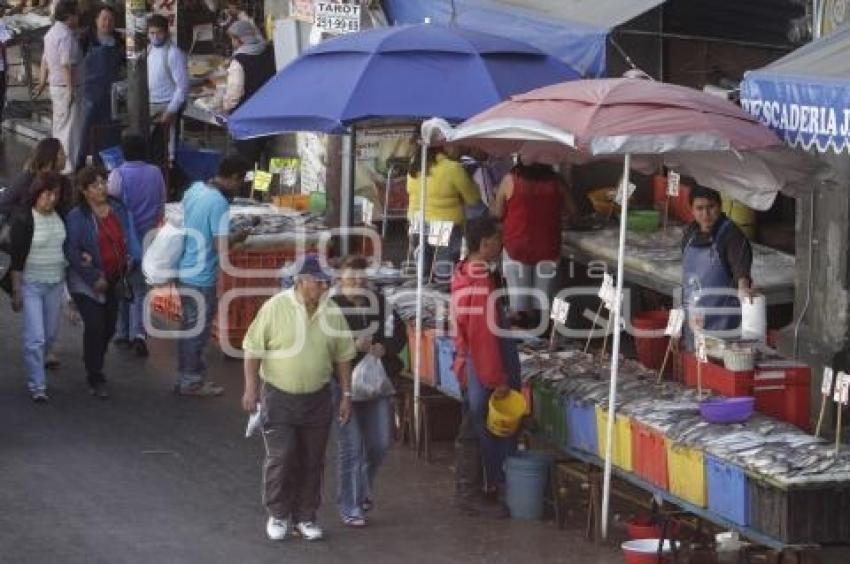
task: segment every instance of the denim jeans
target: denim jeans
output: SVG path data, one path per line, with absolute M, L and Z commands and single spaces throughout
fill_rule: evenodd
M 207 287 L 200 287 L 179 283 L 177 287 L 180 294 L 182 311 L 180 331 L 189 331 L 201 327 L 199 334 L 191 337 L 181 337 L 178 341 L 178 385 L 183 389 L 203 383 L 206 369 L 206 364 L 204 360 L 204 353 L 210 337 L 211 327 L 217 308 L 217 290 L 215 286 Z M 194 292 L 199 292 L 200 300 L 195 297 Z M 186 291 L 192 292 L 194 295 L 186 295 Z
M 27 373 L 27 382 L 30 392 L 44 392 L 47 386 L 44 362 L 46 353 L 51 347 L 56 337 L 60 321 L 62 300 L 64 292 L 64 282 L 54 283 L 33 282 L 24 280 L 22 286 L 23 310 L 23 324 L 22 335 L 24 362 Z
M 362 504 L 371 497 L 377 472 L 392 442 L 392 424 L 393 410 L 391 397 L 383 397 L 367 401 L 352 402 L 352 410 L 350 420 L 344 425 L 340 425 L 335 417 L 338 435 L 337 492 L 337 508 L 342 517 L 363 517 Z M 340 401 L 340 387 L 334 380 L 332 388 L 335 411 L 337 413 Z
M 481 384 L 474 370 L 472 359 L 468 358 L 466 363 L 467 377 L 467 385 L 464 395 L 463 409 L 465 418 L 469 417 L 477 430 L 484 473 L 486 488 L 491 489 L 505 482 L 503 467 L 505 459 L 516 451 L 517 445 L 516 436 L 506 437 L 498 437 L 490 433 L 486 424 L 490 396 L 492 392 Z M 519 382 L 512 378 L 509 384 L 511 388 L 518 390 L 520 386 Z
M 127 277 L 133 293 L 133 300 L 129 302 L 121 298 L 119 303 L 117 327 L 115 333 L 117 338 L 132 340 L 137 338 L 146 339 L 146 333 L 144 325 L 144 302 L 148 289 L 144 276 L 140 269 L 135 269 Z

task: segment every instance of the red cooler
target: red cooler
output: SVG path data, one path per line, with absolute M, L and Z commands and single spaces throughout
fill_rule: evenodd
M 756 399 L 756 411 L 793 424 L 805 430 L 810 430 L 810 394 L 811 372 L 809 366 L 788 360 L 776 360 L 757 363 L 753 381 L 753 394 Z

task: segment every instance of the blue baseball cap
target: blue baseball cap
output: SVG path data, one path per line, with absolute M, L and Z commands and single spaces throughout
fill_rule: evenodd
M 332 281 L 332 277 L 324 270 L 317 255 L 307 255 L 304 258 L 295 276 L 302 275 L 309 275 L 318 280 L 329 283 Z

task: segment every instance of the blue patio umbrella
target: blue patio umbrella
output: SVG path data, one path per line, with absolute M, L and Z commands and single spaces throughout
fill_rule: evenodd
M 346 132 L 351 124 L 368 119 L 425 119 L 436 116 L 452 122 L 459 122 L 515 94 L 553 83 L 580 78 L 580 74 L 566 63 L 523 42 L 453 26 L 423 24 L 373 29 L 329 40 L 307 51 L 279 72 L 232 115 L 227 124 L 231 133 L 237 140 L 296 131 Z

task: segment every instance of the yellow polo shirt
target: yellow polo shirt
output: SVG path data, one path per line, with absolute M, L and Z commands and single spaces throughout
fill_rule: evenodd
M 306 394 L 318 391 L 330 381 L 335 363 L 354 360 L 356 354 L 355 345 L 343 313 L 333 301 L 324 298 L 310 319 L 303 302 L 293 288 L 270 298 L 260 309 L 244 337 L 243 346 L 245 353 L 261 358 L 260 376 L 263 380 L 284 392 L 292 394 Z
M 434 164 L 430 166 L 428 171 L 425 216 L 426 221 L 450 221 L 455 224 L 461 226 L 465 224 L 465 213 L 464 206 L 474 205 L 481 200 L 479 188 L 459 162 L 455 161 L 440 153 L 436 157 Z M 412 220 L 419 211 L 421 184 L 421 178 L 408 175 L 407 181 L 407 190 L 409 199 L 408 210 L 408 218 Z

